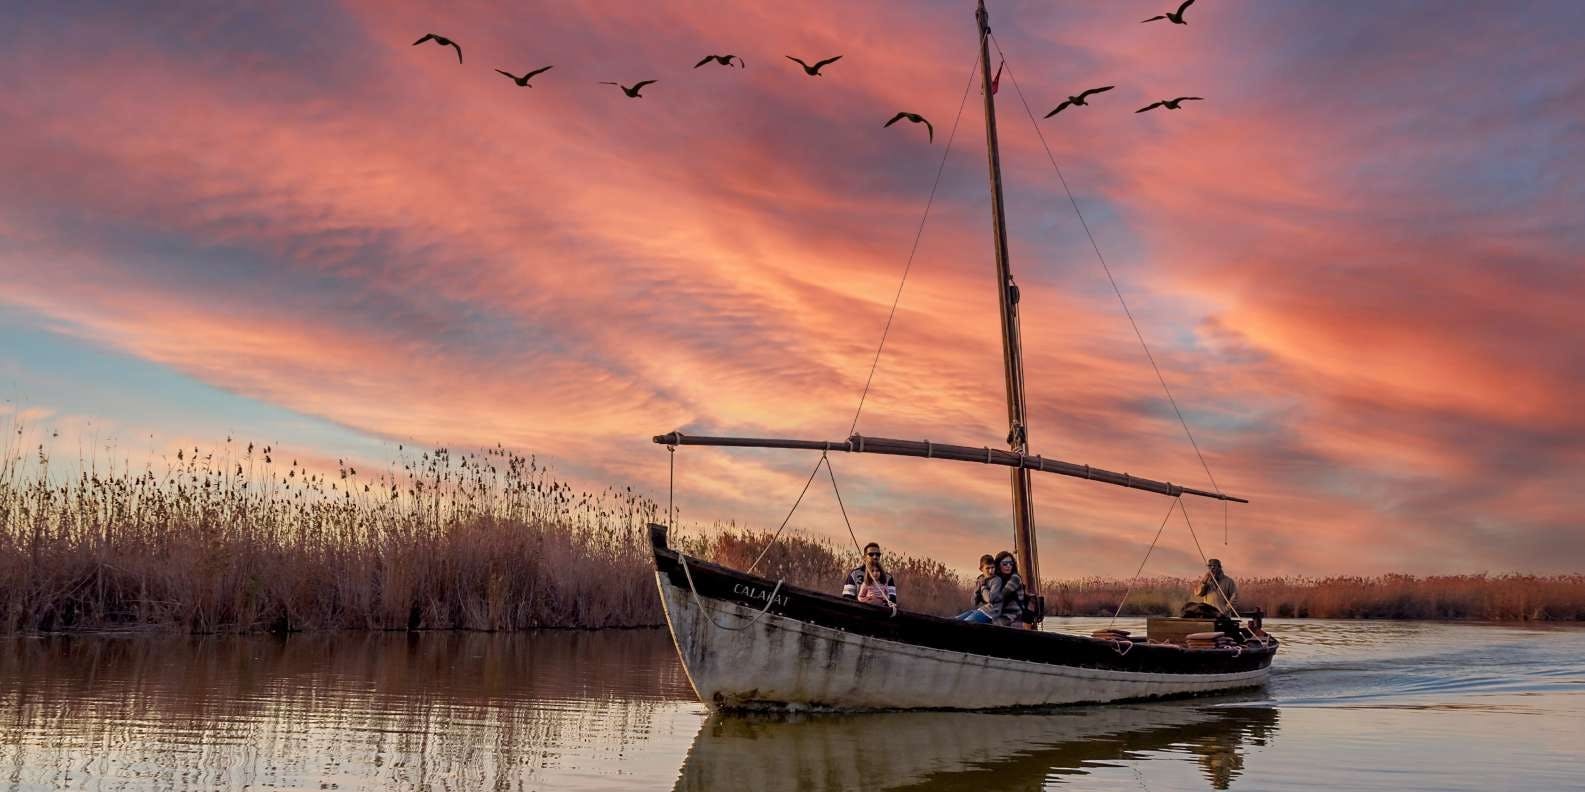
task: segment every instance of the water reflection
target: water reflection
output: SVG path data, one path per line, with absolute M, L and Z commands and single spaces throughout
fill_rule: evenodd
M 1243 773 L 1245 744 L 1264 746 L 1276 735 L 1278 713 L 1270 707 L 1173 703 L 1105 706 L 1032 714 L 947 713 L 891 713 L 791 716 L 710 716 L 695 739 L 674 789 L 682 792 L 730 789 L 781 790 L 826 789 L 918 789 L 941 790 L 1037 789 L 1062 782 L 1109 763 L 1141 758 L 1144 753 L 1175 753 L 1197 764 L 1210 789 L 1226 789 Z
M 39 639 L 0 642 L 0 753 L 7 754 L 0 779 L 14 787 L 61 788 L 130 782 L 137 787 L 200 788 L 253 786 L 480 787 L 550 778 L 615 762 L 658 731 L 675 733 L 681 743 L 697 721 L 697 709 L 680 701 L 691 694 L 668 645 L 649 633 L 497 635 L 475 634 L 354 634 L 235 638 Z M 667 751 L 666 763 L 675 772 L 675 754 Z
M 347 634 L 188 639 L 174 636 L 0 639 L 0 790 L 257 788 L 598 790 L 917 789 L 1091 788 L 1169 790 L 1241 789 L 1308 790 L 1320 782 L 1347 790 L 1576 789 L 1585 753 L 1585 628 L 1350 622 L 1274 622 L 1285 646 L 1270 686 L 1252 697 L 1074 709 L 1027 715 L 927 713 L 742 719 L 713 717 L 694 699 L 666 631 L 517 634 Z M 1106 624 L 1103 620 L 1069 620 L 1060 627 L 1079 634 Z

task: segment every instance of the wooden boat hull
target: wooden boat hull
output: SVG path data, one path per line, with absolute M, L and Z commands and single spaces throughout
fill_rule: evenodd
M 1199 695 L 1264 685 L 1276 646 L 1230 650 L 1189 650 L 1173 646 L 1131 644 L 1076 636 L 981 625 L 873 606 L 775 582 L 680 555 L 666 546 L 666 527 L 651 525 L 657 584 L 669 627 L 686 672 L 701 701 L 716 709 L 1000 709 Z

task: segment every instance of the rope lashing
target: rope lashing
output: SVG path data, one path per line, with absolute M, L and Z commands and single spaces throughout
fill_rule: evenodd
M 736 632 L 746 630 L 764 616 L 775 601 L 776 596 L 783 584 L 784 580 L 778 580 L 767 600 L 765 607 L 742 625 L 735 627 L 720 624 L 707 610 L 698 594 L 688 566 L 685 554 L 679 552 L 678 557 L 696 605 L 713 626 L 723 630 Z

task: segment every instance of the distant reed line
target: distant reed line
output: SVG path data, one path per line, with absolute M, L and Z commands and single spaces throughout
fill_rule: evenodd
M 315 472 L 267 447 L 229 443 L 209 454 L 185 449 L 161 471 L 87 470 L 64 482 L 50 476 L 50 460 L 43 446 L 21 453 L 14 443 L 0 448 L 0 633 L 116 629 L 163 629 L 197 633 L 347 629 L 378 630 L 435 629 L 503 630 L 656 626 L 662 624 L 645 526 L 660 514 L 656 503 L 626 487 L 586 493 L 556 479 L 534 458 L 497 449 L 458 455 L 443 448 L 406 458 L 390 471 L 372 475 L 342 463 L 332 472 Z M 1372 578 L 1241 578 L 1241 601 L 1263 605 L 1271 615 L 1326 618 L 1585 619 L 1585 576 L 1451 576 L 1420 578 L 1394 575 Z M 767 577 L 818 590 L 834 590 L 855 560 L 850 548 L 794 533 L 782 537 L 756 570 Z M 946 616 L 967 608 L 970 590 L 965 578 L 933 559 L 889 553 L 885 563 L 899 580 L 903 607 Z M 691 554 L 742 569 L 748 566 L 770 538 L 765 532 L 718 525 L 682 531 L 673 541 Z M 1124 582 L 1094 579 L 1047 585 L 1052 615 L 1110 615 L 1123 595 Z M 1190 581 L 1158 577 L 1137 584 L 1123 612 L 1130 615 L 1174 613 L 1183 600 Z
M 1238 600 L 1246 608 L 1259 605 L 1269 616 L 1304 618 L 1366 619 L 1457 619 L 1503 621 L 1585 621 L 1585 575 L 1444 575 L 1419 577 L 1397 573 L 1372 577 L 1238 577 Z M 1122 599 L 1128 581 L 1093 578 L 1063 582 L 1047 593 L 1051 610 L 1061 615 L 1112 616 Z M 1123 615 L 1175 615 L 1192 580 L 1158 576 L 1137 582 L 1122 609 Z

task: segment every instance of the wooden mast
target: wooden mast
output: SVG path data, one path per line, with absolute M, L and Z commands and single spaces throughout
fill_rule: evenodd
M 989 53 L 989 25 L 984 0 L 979 0 L 976 15 L 980 40 L 980 52 L 993 228 L 1004 357 L 1005 381 L 1009 425 L 1008 442 L 1010 451 L 1024 455 L 1028 450 L 1027 422 L 1017 289 L 1010 269 L 994 100 L 993 81 Z M 1036 595 L 1040 591 L 1030 472 L 1028 468 L 1020 466 L 1010 470 L 1015 524 L 1015 551 L 1019 564 L 1019 570 L 1030 595 Z

